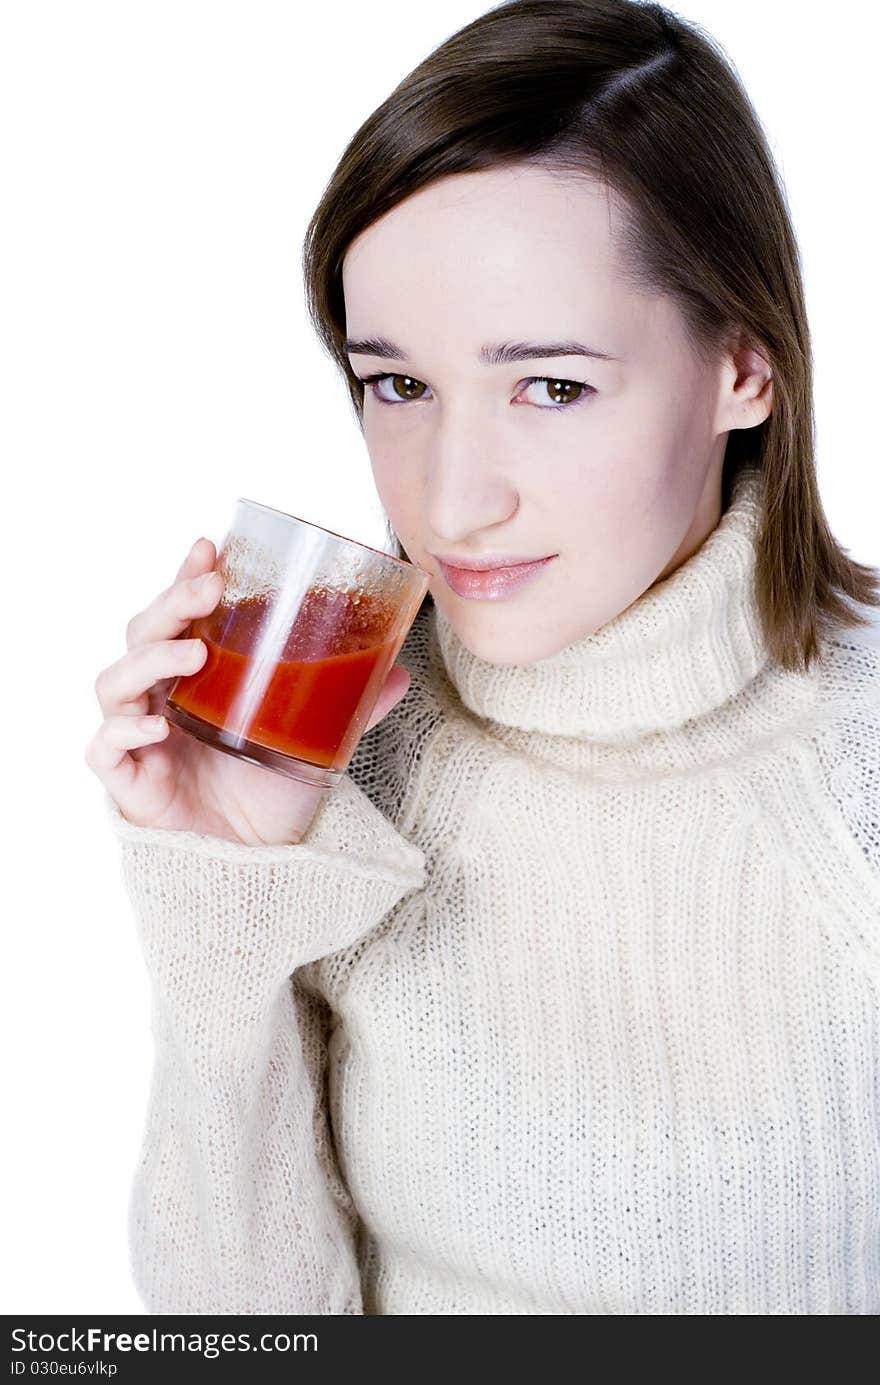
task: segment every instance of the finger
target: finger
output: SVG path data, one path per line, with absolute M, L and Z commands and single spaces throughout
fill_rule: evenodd
M 107 718 L 101 725 L 86 749 L 85 758 L 87 764 L 110 791 L 118 791 L 128 785 L 138 770 L 129 751 L 159 742 L 166 737 L 170 728 L 167 720 L 161 716 L 138 716 L 118 715 Z
M 111 716 L 124 712 L 128 715 L 143 714 L 147 709 L 146 704 L 147 694 L 158 680 L 192 673 L 201 667 L 207 655 L 207 646 L 202 639 L 170 639 L 144 645 L 131 651 L 99 674 L 95 684 L 95 692 L 104 715 Z
M 176 575 L 175 582 L 185 577 L 197 575 L 214 567 L 216 562 L 216 552 L 213 542 L 209 539 L 203 536 L 196 540 L 187 556 L 181 564 Z
M 195 576 L 178 578 L 173 585 L 162 592 L 143 610 L 139 612 L 130 620 L 126 629 L 126 645 L 129 650 L 161 640 L 175 638 L 183 632 L 195 617 L 207 615 L 215 608 L 223 592 L 223 578 L 217 570 L 213 569 Z
M 216 562 L 216 551 L 212 542 L 203 536 L 196 540 L 180 567 L 172 584 L 167 588 L 146 608 L 147 612 L 152 612 L 157 602 L 161 602 L 182 581 L 198 577 L 213 569 Z M 150 636 L 144 634 L 144 625 L 143 618 L 145 611 L 140 611 L 129 621 L 125 635 L 127 648 L 131 648 L 137 643 L 145 643 Z M 200 609 L 196 614 L 204 614 Z
M 363 734 L 365 734 L 385 716 L 407 692 L 411 681 L 411 676 L 408 670 L 402 665 L 394 664 L 391 668 L 367 723 Z

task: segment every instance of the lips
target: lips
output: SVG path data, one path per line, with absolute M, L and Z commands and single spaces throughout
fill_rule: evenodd
M 535 578 L 557 555 L 527 563 L 478 571 L 456 568 L 440 561 L 441 572 L 449 587 L 458 595 L 466 599 L 489 600 L 501 599 L 517 590 Z

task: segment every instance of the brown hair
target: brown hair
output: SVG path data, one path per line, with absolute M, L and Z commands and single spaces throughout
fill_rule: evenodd
M 735 68 L 711 35 L 661 5 L 630 0 L 506 0 L 453 34 L 410 73 L 356 131 L 335 168 L 305 233 L 303 261 L 307 306 L 318 336 L 345 377 L 360 427 L 365 390 L 346 358 L 342 264 L 346 249 L 359 233 L 398 203 L 439 177 L 522 162 L 601 180 L 625 209 L 622 234 L 627 271 L 638 290 L 672 296 L 680 308 L 689 340 L 702 358 L 711 360 L 737 329 L 766 357 L 773 374 L 773 407 L 761 425 L 730 432 L 723 465 L 722 506 L 729 504 L 733 477 L 743 463 L 759 464 L 764 474 L 764 508 L 758 533 L 755 596 L 770 656 L 786 669 L 809 668 L 833 626 L 866 626 L 871 620 L 849 603 L 880 606 L 880 572 L 849 557 L 828 527 L 817 484 L 811 348 L 797 245 L 783 188 L 764 133 Z M 406 556 L 392 531 L 390 551 Z

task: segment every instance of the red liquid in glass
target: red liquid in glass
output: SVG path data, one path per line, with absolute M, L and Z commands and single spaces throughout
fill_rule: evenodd
M 193 620 L 186 636 L 203 638 L 208 650 L 204 664 L 196 673 L 179 678 L 170 690 L 169 703 L 214 726 L 259 745 L 322 767 L 345 769 L 401 643 L 398 614 L 381 597 L 323 589 L 308 591 L 281 651 L 261 643 L 273 610 L 264 600 L 247 598 L 230 605 L 221 603 L 210 615 Z M 252 706 L 247 700 L 250 687 Z

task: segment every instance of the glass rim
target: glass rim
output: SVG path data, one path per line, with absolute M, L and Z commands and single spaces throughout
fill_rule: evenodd
M 250 506 L 300 523 L 336 538 L 342 542 L 372 552 L 397 565 L 422 574 L 430 578 L 431 574 L 410 560 L 398 558 L 394 555 L 341 534 L 326 527 L 292 514 L 242 496 L 238 496 L 236 503 Z

